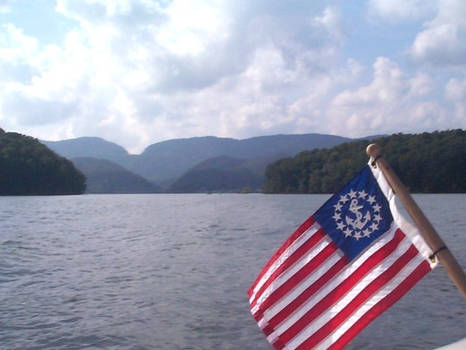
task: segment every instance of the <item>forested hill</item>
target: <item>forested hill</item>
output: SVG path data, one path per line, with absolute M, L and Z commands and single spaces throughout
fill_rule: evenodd
M 342 144 L 330 149 L 320 149 L 302 152 L 292 158 L 285 158 L 271 164 L 266 169 L 265 177 L 264 192 L 269 193 L 334 193 L 350 180 L 368 162 L 368 157 L 365 152 L 366 146 L 372 142 L 376 142 L 381 146 L 385 158 L 412 193 L 466 193 L 466 131 L 460 129 L 448 131 L 418 134 L 396 134 L 370 141 L 359 141 Z
M 87 182 L 86 193 L 154 193 L 161 192 L 160 188 L 157 187 L 142 177 L 133 173 L 117 164 L 105 159 L 88 158 L 81 157 L 71 159 L 72 163 L 87 177 Z
M 181 193 L 204 192 L 246 192 L 251 191 L 255 192 L 260 191 L 263 183 L 263 169 L 265 169 L 265 165 L 260 169 L 255 169 L 254 165 L 260 164 L 258 160 L 247 160 L 224 156 L 208 159 L 187 172 L 173 183 L 168 190 L 168 192 Z
M 42 144 L 36 139 L 16 133 L 5 132 L 0 128 L 0 195 L 46 195 L 69 194 L 80 194 L 84 192 L 85 188 L 85 176 L 75 168 L 71 161 L 59 156 Z

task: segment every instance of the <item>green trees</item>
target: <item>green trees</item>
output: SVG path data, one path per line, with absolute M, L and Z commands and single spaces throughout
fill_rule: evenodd
M 77 170 L 70 161 L 64 158 L 60 157 L 43 145 L 36 139 L 16 133 L 7 133 L 0 129 L 0 195 L 40 195 L 63 194 L 80 194 L 84 192 L 85 188 L 85 178 L 83 174 Z
M 361 141 L 346 143 L 330 149 L 318 149 L 311 151 L 302 152 L 293 158 L 285 158 L 269 165 L 266 170 L 264 192 L 269 193 L 332 193 L 336 191 L 346 183 L 367 163 L 366 146 L 372 142 L 376 142 L 382 147 L 385 157 L 397 173 L 401 179 L 412 192 L 449 193 L 466 192 L 466 133 L 463 129 L 413 135 L 405 134 L 396 134 L 371 141 Z

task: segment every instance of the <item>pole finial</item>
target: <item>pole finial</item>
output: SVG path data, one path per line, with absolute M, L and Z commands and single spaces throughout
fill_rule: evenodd
M 370 156 L 375 159 L 381 155 L 381 148 L 375 143 L 371 143 L 373 144 L 369 144 L 366 149 L 366 153 Z

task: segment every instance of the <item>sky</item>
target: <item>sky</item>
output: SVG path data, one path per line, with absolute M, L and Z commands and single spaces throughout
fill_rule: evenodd
M 246 0 L 0 0 L 0 128 L 47 140 L 61 140 L 84 136 L 97 136 L 119 144 L 132 153 L 139 153 L 148 145 L 168 139 L 210 135 L 242 139 L 261 135 L 311 133 L 324 133 L 350 137 L 466 128 L 466 0 L 370 0 L 366 1 Z

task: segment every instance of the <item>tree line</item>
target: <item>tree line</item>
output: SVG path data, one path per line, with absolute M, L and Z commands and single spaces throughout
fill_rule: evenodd
M 267 166 L 263 191 L 267 193 L 334 193 L 347 183 L 369 161 L 365 151 L 368 144 L 375 142 L 381 146 L 384 156 L 406 186 L 414 193 L 466 193 L 466 132 L 460 129 L 437 132 L 417 134 L 396 134 L 369 141 L 367 140 L 345 143 L 330 149 L 318 149 L 302 152 L 294 157 L 284 158 Z
M 72 165 L 71 161 L 59 156 L 50 150 L 36 139 L 31 137 L 11 132 L 6 132 L 0 128 L 0 195 L 45 195 L 68 194 L 80 194 L 85 191 L 86 181 L 85 176 Z

